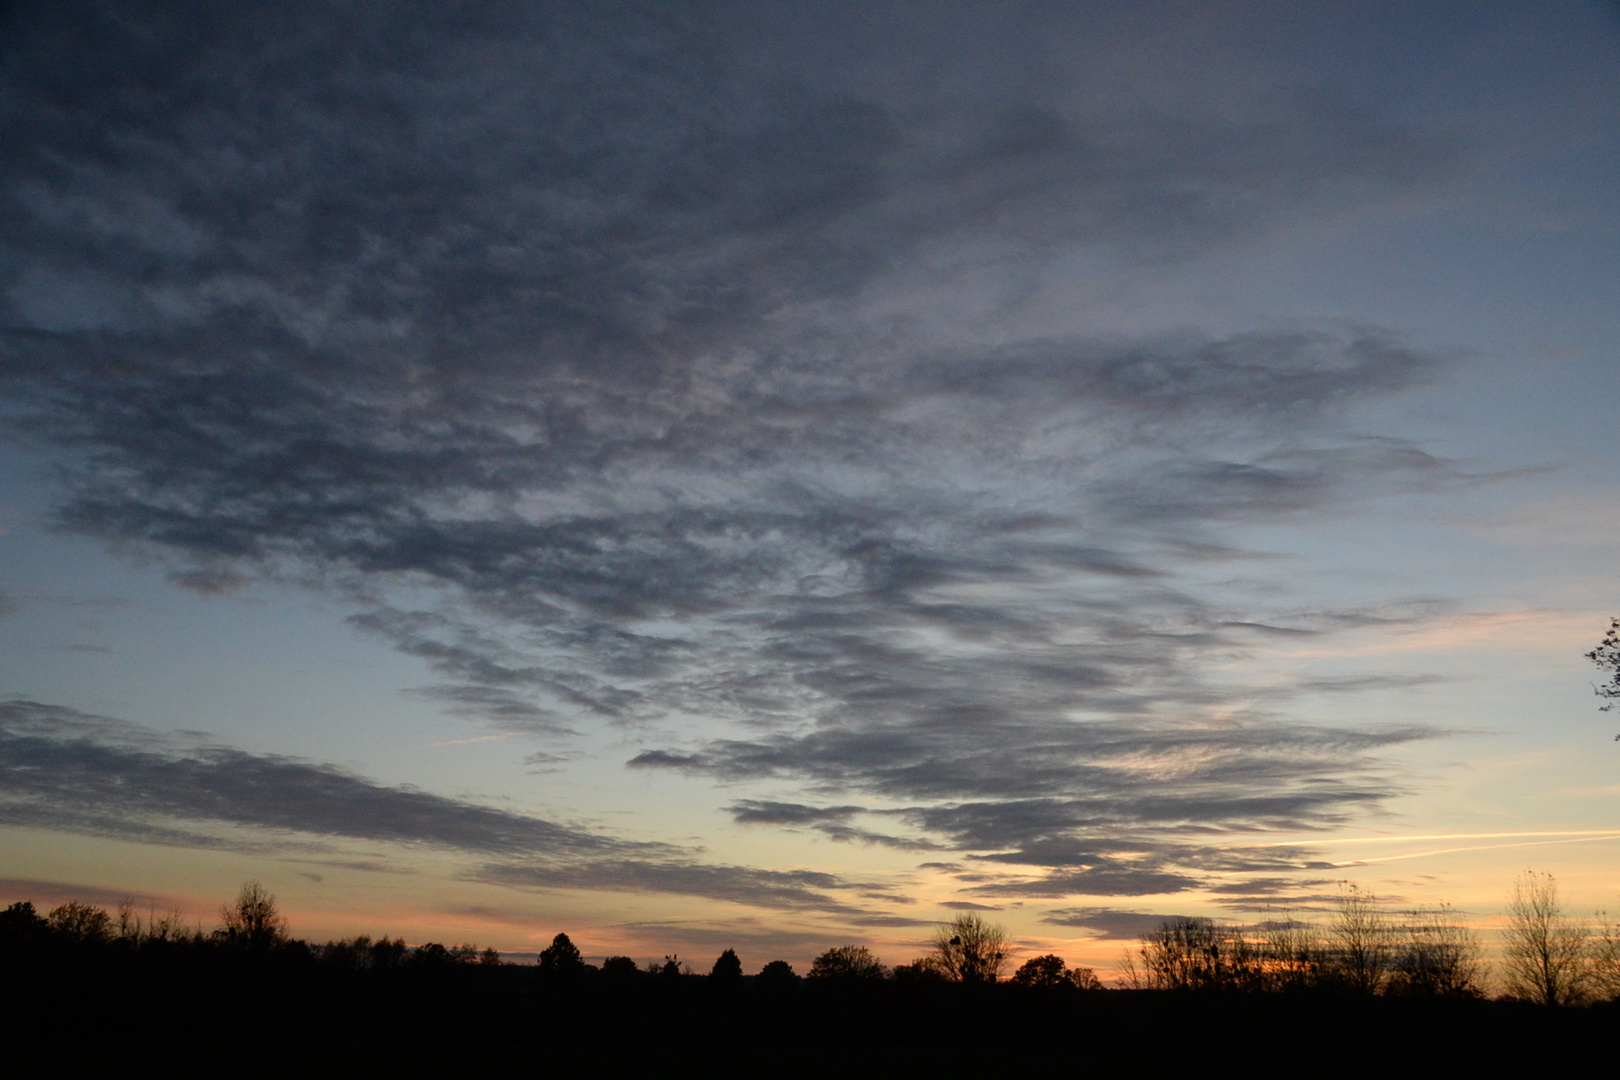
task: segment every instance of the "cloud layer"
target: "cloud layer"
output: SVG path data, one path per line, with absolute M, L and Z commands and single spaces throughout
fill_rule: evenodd
M 1351 611 L 1214 584 L 1267 561 L 1233 537 L 1242 525 L 1304 521 L 1387 493 L 1440 491 L 1469 479 L 1421 447 L 1359 429 L 1356 410 L 1433 381 L 1446 361 L 1378 330 L 1315 325 L 1131 336 L 1102 329 L 1023 330 L 1019 297 L 1063 254 L 1085 249 L 1130 266 L 1187 259 L 1308 216 L 1349 212 L 1429 190 L 1456 166 L 1452 144 L 1304 88 L 1219 109 L 1079 108 L 1061 94 L 863 96 L 792 76 L 750 9 L 567 5 L 289 7 L 238 16 L 207 5 L 115 18 L 98 6 L 12 15 L 0 224 L 0 422 L 64 467 L 60 527 L 163 559 L 187 586 L 220 590 L 256 578 L 330 590 L 353 604 L 353 626 L 427 663 L 445 708 L 553 740 L 612 724 L 648 745 L 628 764 L 754 785 L 739 822 L 818 829 L 839 840 L 975 853 L 981 867 L 1041 867 L 1048 877 L 995 886 L 1028 895 L 1157 893 L 1187 889 L 1222 858 L 1172 834 L 1329 826 L 1399 790 L 1377 753 L 1427 732 L 1316 727 L 1287 717 L 1288 687 L 1261 702 L 1211 672 L 1279 635 L 1313 635 L 1409 611 Z M 356 837 L 584 859 L 604 887 L 667 888 L 664 864 L 615 855 L 602 837 L 363 782 L 319 767 L 216 750 L 184 755 L 15 734 L 11 752 L 43 755 L 16 805 L 58 815 L 78 796 L 130 777 L 154 820 L 192 816 Z M 762 872 L 724 887 L 790 904 L 828 881 Z M 556 880 L 506 861 L 489 873 L 502 881 Z M 226 779 L 265 802 L 210 802 Z M 857 819 L 854 796 L 887 818 Z
M 599 830 L 575 827 L 408 788 L 385 786 L 332 766 L 216 745 L 188 745 L 119 721 L 41 702 L 0 701 L 0 823 L 104 836 L 150 844 L 232 849 L 330 861 L 356 843 L 379 845 L 403 868 L 411 865 L 400 849 L 428 847 L 463 857 L 466 878 L 529 888 L 592 888 L 698 896 L 785 911 L 835 915 L 850 923 L 895 918 L 869 906 L 850 904 L 835 894 L 861 886 L 829 873 L 801 870 L 769 870 L 712 863 L 676 845 L 624 841 Z

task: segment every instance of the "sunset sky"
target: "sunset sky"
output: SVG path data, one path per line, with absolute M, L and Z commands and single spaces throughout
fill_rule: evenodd
M 1620 713 L 1600 714 L 1588 652 L 1620 606 L 1620 9 L 1596 3 L 11 4 L 0 34 L 0 900 L 133 902 L 207 921 L 246 878 L 262 880 L 305 938 L 384 933 L 531 952 L 565 929 L 588 957 L 740 954 L 746 970 L 853 942 L 901 963 L 952 913 L 983 910 L 1029 952 L 1111 968 L 1123 944 L 1165 913 L 1253 920 L 1318 913 L 1346 880 L 1404 907 L 1450 901 L 1489 931 L 1519 870 L 1551 870 L 1573 909 L 1620 906 Z

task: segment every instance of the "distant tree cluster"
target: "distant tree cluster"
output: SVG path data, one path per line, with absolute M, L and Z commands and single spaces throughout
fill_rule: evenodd
M 1276 992 L 1325 989 L 1363 995 L 1479 998 L 1487 993 L 1487 971 L 1480 940 L 1448 904 L 1392 913 L 1371 894 L 1347 883 L 1341 890 L 1332 917 L 1324 926 L 1285 918 L 1247 926 L 1224 924 L 1205 918 L 1179 917 L 1165 920 L 1124 957 L 1124 984 L 1135 989 Z M 1502 983 L 1507 997 L 1554 1007 L 1620 999 L 1620 927 L 1600 911 L 1596 927 L 1564 913 L 1552 876 L 1528 870 L 1515 881 L 1502 937 Z
M 1284 992 L 1327 988 L 1363 995 L 1483 996 L 1485 971 L 1479 941 L 1447 905 L 1392 915 L 1371 894 L 1347 885 L 1340 893 L 1333 919 L 1325 926 L 1288 918 L 1246 926 L 1222 924 L 1207 918 L 1175 918 L 1163 921 L 1124 962 L 1126 984 L 1135 988 L 1166 990 L 1223 990 L 1253 992 Z
M 889 970 L 864 946 L 838 946 L 817 955 L 807 976 L 812 980 L 851 983 L 888 979 L 901 984 L 933 983 L 984 986 L 999 982 L 1007 964 L 1011 946 L 1003 928 L 972 912 L 958 916 L 936 928 L 932 952 Z M 1050 954 L 1030 959 L 1013 975 L 1011 982 L 1018 986 L 1042 989 L 1101 989 L 1101 983 L 1090 968 L 1068 968 L 1062 958 Z

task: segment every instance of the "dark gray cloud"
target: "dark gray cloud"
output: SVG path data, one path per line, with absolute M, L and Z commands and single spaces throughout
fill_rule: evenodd
M 1113 860 L 1098 860 L 1097 864 L 1072 872 L 1053 872 L 1036 879 L 1024 881 L 997 881 L 980 886 L 971 891 L 986 895 L 1054 898 L 1077 895 L 1086 896 L 1136 896 L 1185 892 L 1204 883 L 1201 878 L 1171 870 L 1159 865 L 1140 866 Z
M 1328 827 L 1395 790 L 1371 752 L 1434 734 L 1416 727 L 1352 730 L 1271 721 L 1208 727 L 1137 720 L 1032 723 L 1004 713 L 945 714 L 876 730 L 842 728 L 748 742 L 719 740 L 697 754 L 643 753 L 630 762 L 635 767 L 677 769 L 729 779 L 781 778 L 829 790 L 876 790 L 891 799 L 929 801 L 896 811 L 926 832 L 950 837 L 963 850 L 994 852 L 985 857 L 1008 865 L 1073 866 L 1144 843 L 1143 836 L 1158 834 L 1151 847 L 1162 848 L 1170 836 L 1223 830 Z M 852 816 L 858 808 L 744 803 L 739 821 L 756 812 L 783 824 Z
M 936 850 L 941 846 L 926 839 L 895 836 L 849 824 L 847 819 L 873 811 L 861 805 L 822 807 L 765 800 L 744 800 L 728 808 L 738 824 L 763 824 L 787 827 L 807 826 L 837 842 L 852 842 L 912 851 Z M 639 756 L 634 763 L 637 768 L 654 767 L 663 764 L 679 767 L 699 764 L 696 759 L 681 759 L 650 752 Z
M 173 832 L 175 843 L 199 844 L 204 824 L 248 826 L 311 836 L 392 843 L 426 843 L 469 852 L 573 859 L 622 852 L 621 844 L 585 831 L 414 790 L 377 784 L 330 766 L 216 746 L 183 747 L 120 722 L 34 701 L 0 702 L 0 790 L 6 799 L 0 812 L 10 823 L 99 825 L 98 832 L 163 843 L 175 823 L 194 823 L 191 830 Z
M 1433 492 L 1477 482 L 1462 464 L 1360 429 L 1357 410 L 1432 382 L 1451 360 L 1371 327 L 1292 326 L 1125 336 L 1104 329 L 1024 330 L 1020 298 L 1063 252 L 1096 251 L 1126 267 L 1194 258 L 1308 217 L 1371 210 L 1447 183 L 1461 159 L 1454 143 L 1311 88 L 1276 89 L 1226 107 L 1089 109 L 1063 80 L 923 91 L 843 78 L 828 42 L 849 30 L 755 5 L 675 9 L 666 5 L 169 7 L 138 12 L 85 3 L 8 14 L 0 205 L 0 424 L 62 469 L 58 526 L 164 562 L 185 586 L 222 591 L 255 579 L 322 588 L 353 605 L 353 627 L 423 661 L 444 709 L 555 739 L 608 723 L 644 739 L 631 764 L 780 786 L 759 808 L 840 793 L 878 795 L 926 837 L 904 838 L 839 817 L 794 822 L 842 840 L 914 848 L 938 844 L 1054 867 L 1111 890 L 1184 880 L 1095 873 L 1082 857 L 1033 854 L 1151 830 L 1325 826 L 1396 791 L 1376 755 L 1424 732 L 1319 729 L 1258 708 L 1211 673 L 1270 635 L 1334 632 L 1349 615 L 1209 584 L 1211 569 L 1265 561 L 1226 530 L 1336 512 L 1389 492 Z M 319 767 L 214 750 L 80 761 L 75 783 L 124 767 L 143 777 L 154 814 L 196 809 L 218 777 L 301 788 L 334 816 L 354 799 L 354 828 L 483 851 L 514 845 L 585 852 L 595 835 L 378 789 Z M 319 833 L 310 812 L 219 802 L 219 813 Z M 783 903 L 824 886 L 737 873 L 736 888 Z M 1050 33 L 1009 15 L 997 38 L 1039 52 Z M 709 735 L 676 745 L 666 720 L 703 716 Z
M 1136 940 L 1151 932 L 1173 915 L 1148 913 L 1107 907 L 1054 908 L 1041 918 L 1048 924 L 1084 930 L 1096 937 L 1108 940 Z
M 474 860 L 468 878 L 524 888 L 582 888 L 682 894 L 830 916 L 858 924 L 899 917 L 837 898 L 850 890 L 892 901 L 860 883 L 813 870 L 772 870 L 710 863 L 675 845 L 620 840 L 600 830 L 565 825 L 408 788 L 382 785 L 328 765 L 210 745 L 192 745 L 117 721 L 35 701 L 0 702 L 0 822 L 162 845 L 251 851 L 298 859 L 326 853 L 319 863 L 398 870 L 399 864 L 334 860 L 342 844 L 358 841 L 402 847 L 433 846 Z
M 765 824 L 784 825 L 813 824 L 831 821 L 841 821 L 862 812 L 865 808 L 858 806 L 817 807 L 803 804 L 758 800 L 744 800 L 728 808 L 737 822 L 743 824 Z

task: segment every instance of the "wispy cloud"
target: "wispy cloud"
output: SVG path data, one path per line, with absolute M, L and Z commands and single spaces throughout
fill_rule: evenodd
M 170 846 L 248 850 L 291 857 L 338 853 L 344 843 L 382 844 L 395 853 L 380 868 L 409 867 L 413 849 L 428 846 L 465 857 L 467 878 L 523 888 L 603 889 L 699 896 L 774 909 L 815 913 L 860 922 L 890 918 L 878 908 L 844 901 L 836 895 L 863 887 L 834 874 L 801 869 L 777 870 L 715 864 L 680 846 L 617 839 L 604 830 L 575 827 L 409 788 L 382 785 L 331 766 L 213 745 L 193 745 L 112 719 L 36 702 L 0 702 L 0 822 Z
M 1054 908 L 1044 916 L 1042 921 L 1052 925 L 1082 930 L 1097 938 L 1117 940 L 1134 940 L 1142 937 L 1173 916 L 1106 907 Z
M 17 16 L 2 171 L 0 422 L 64 468 L 59 528 L 162 559 L 184 586 L 214 591 L 258 579 L 323 589 L 352 606 L 352 626 L 425 663 L 444 709 L 554 741 L 607 724 L 642 741 L 630 764 L 773 787 L 736 817 L 896 848 L 948 847 L 1063 871 L 1024 890 L 1166 891 L 1195 881 L 1188 867 L 1088 864 L 1110 835 L 1155 852 L 1154 832 L 1331 826 L 1401 789 L 1378 755 L 1429 731 L 1313 726 L 1261 708 L 1212 673 L 1278 635 L 1329 635 L 1355 614 L 1219 585 L 1209 568 L 1260 562 L 1237 529 L 1342 512 L 1389 493 L 1444 492 L 1477 482 L 1465 464 L 1363 428 L 1358 409 L 1431 383 L 1458 360 L 1373 327 L 1291 325 L 1130 335 L 1079 325 L 1033 334 L 1019 324 L 1017 294 L 1057 253 L 1084 247 L 1137 267 L 1198 257 L 1308 215 L 1343 213 L 1432 190 L 1456 173 L 1453 141 L 1301 88 L 1224 110 L 1091 112 L 1036 89 L 982 104 L 835 92 L 760 65 L 758 51 L 785 47 L 749 10 L 388 7 L 279 14 Z M 59 770 L 54 779 L 16 772 L 17 791 L 55 813 L 123 776 L 157 817 L 209 816 L 318 834 L 587 858 L 604 887 L 722 890 L 722 871 L 615 861 L 618 846 L 597 834 L 367 782 L 325 767 L 214 748 L 183 752 L 16 734 L 9 745 Z M 920 835 L 898 836 L 840 815 L 793 819 L 802 798 L 878 801 Z M 723 887 L 776 904 L 817 903 L 827 884 L 737 869 Z M 490 864 L 489 878 L 531 884 L 584 880 L 571 869 Z M 917 316 L 926 297 L 971 297 L 949 320 Z M 673 718 L 702 718 L 701 735 L 675 739 Z M 248 797 L 270 789 L 302 793 L 287 805 Z

